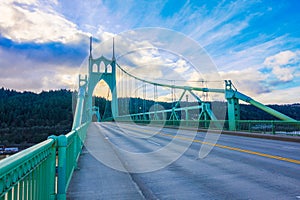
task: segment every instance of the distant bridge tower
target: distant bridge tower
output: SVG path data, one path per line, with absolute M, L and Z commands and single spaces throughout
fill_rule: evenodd
M 112 103 L 111 101 L 112 117 L 114 118 L 118 116 L 118 103 L 116 83 L 116 63 L 114 47 L 114 39 L 113 42 L 113 51 L 112 60 L 107 59 L 103 56 L 95 59 L 92 56 L 92 37 L 90 37 L 90 50 L 88 68 L 88 74 L 83 77 L 79 74 L 79 87 L 76 108 L 72 128 L 73 130 L 80 126 L 84 122 L 88 121 L 92 121 L 92 117 L 95 113 L 99 122 L 101 117 L 99 113 L 99 109 L 93 106 L 93 93 L 96 86 L 99 81 L 104 80 L 107 84 L 112 94 Z
M 112 116 L 114 117 L 118 116 L 118 103 L 116 83 L 116 63 L 114 47 L 114 39 L 113 42 L 112 60 L 107 59 L 103 56 L 94 59 L 92 56 L 92 37 L 90 37 L 90 52 L 89 59 L 88 78 L 87 82 L 85 107 L 87 120 L 91 120 L 92 119 L 93 111 L 92 112 L 93 103 L 92 98 L 93 92 L 96 86 L 99 81 L 104 80 L 107 84 L 108 85 L 112 95 L 111 110 L 112 108 Z
M 237 130 L 239 129 L 237 121 L 238 122 L 240 119 L 240 108 L 239 99 L 235 97 L 233 87 L 231 80 L 225 80 L 225 97 L 227 100 L 228 121 L 229 123 L 229 130 Z

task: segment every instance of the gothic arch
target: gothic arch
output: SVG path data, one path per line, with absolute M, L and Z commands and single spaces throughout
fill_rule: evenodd
M 89 62 L 89 71 L 88 78 L 86 107 L 88 119 L 92 120 L 92 107 L 93 105 L 92 98 L 94 90 L 97 84 L 102 80 L 107 84 L 109 88 L 112 95 L 111 108 L 113 117 L 119 116 L 118 115 L 118 103 L 116 85 L 116 68 L 115 61 L 113 60 L 109 60 L 102 56 L 100 58 L 94 59 L 90 57 Z M 98 64 L 96 65 L 99 66 L 97 73 L 93 71 L 93 64 Z M 107 69 L 107 68 L 109 68 L 109 74 Z M 104 72 L 102 69 L 104 66 Z

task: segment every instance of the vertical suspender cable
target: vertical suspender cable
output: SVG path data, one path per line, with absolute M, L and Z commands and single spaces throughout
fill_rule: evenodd
M 144 83 L 143 86 L 143 113 L 147 112 L 146 111 L 146 83 Z

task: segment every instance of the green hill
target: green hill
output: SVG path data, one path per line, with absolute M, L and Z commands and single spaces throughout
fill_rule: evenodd
M 68 90 L 44 91 L 38 94 L 30 92 L 19 92 L 12 90 L 1 88 L 0 91 L 0 143 L 5 145 L 16 144 L 37 143 L 43 140 L 50 135 L 58 135 L 68 133 L 71 129 L 73 116 L 72 113 L 72 92 Z M 241 104 L 241 120 L 276 120 L 272 116 L 250 105 Z M 300 120 L 300 104 L 293 104 L 289 105 L 269 105 L 273 108 L 295 119 Z M 153 101 L 144 100 L 139 98 L 135 98 L 130 100 L 130 113 L 134 113 L 139 111 L 146 104 L 145 111 L 148 111 L 153 104 Z M 102 98 L 95 98 L 95 105 L 100 107 L 100 115 L 106 117 L 111 117 L 110 102 Z M 172 105 L 171 103 L 161 102 L 160 103 L 163 107 L 169 109 Z M 127 101 L 126 99 L 119 99 L 119 105 Z M 224 107 L 227 103 L 220 102 Z M 189 103 L 183 102 L 186 104 L 196 104 L 194 103 Z

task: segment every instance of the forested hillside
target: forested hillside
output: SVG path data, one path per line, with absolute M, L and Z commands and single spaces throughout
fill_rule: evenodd
M 25 143 L 36 143 L 46 139 L 48 135 L 56 134 L 54 135 L 64 134 L 70 131 L 72 119 L 72 94 L 70 91 L 64 90 L 44 92 L 37 94 L 30 92 L 24 92 L 22 93 L 11 90 L 5 90 L 3 87 L 0 91 L 0 144 Z
M 241 120 L 278 120 L 278 119 L 259 109 L 251 105 L 241 104 L 240 108 L 241 110 Z M 277 105 L 267 105 L 270 107 L 282 113 L 287 115 L 292 118 L 298 120 L 300 120 L 300 105 L 298 102 L 297 104 Z
M 48 136 L 54 134 L 54 135 L 67 134 L 71 129 L 73 116 L 72 115 L 72 92 L 67 90 L 45 91 L 38 94 L 30 92 L 19 92 L 2 88 L 0 90 L 0 145 L 35 143 L 45 140 Z M 273 120 L 274 118 L 266 113 L 250 105 L 241 104 L 241 120 Z M 294 104 L 290 105 L 271 105 L 269 106 L 295 119 L 300 120 L 300 104 Z M 130 100 L 130 113 L 140 112 L 143 105 L 146 105 L 146 112 L 153 105 L 153 101 L 145 101 L 139 98 Z M 99 106 L 101 116 L 107 117 L 111 117 L 110 103 L 103 98 L 96 98 L 95 102 L 96 106 Z M 162 102 L 161 105 L 168 109 L 172 107 L 171 103 Z M 119 101 L 121 107 L 124 99 Z M 221 102 L 219 103 L 226 106 L 226 103 Z

